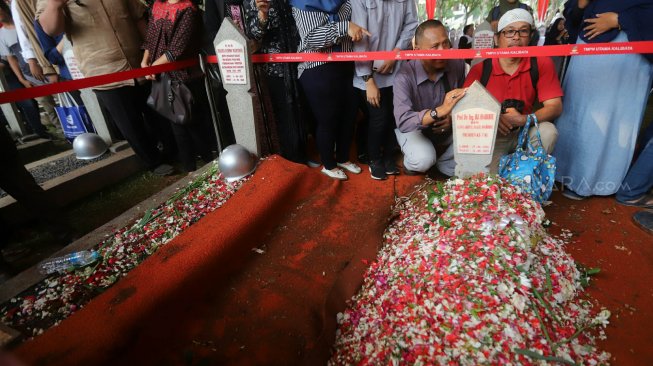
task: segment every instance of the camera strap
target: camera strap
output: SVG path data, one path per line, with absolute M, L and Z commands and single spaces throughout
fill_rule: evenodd
M 483 62 L 482 71 L 482 75 L 480 81 L 483 86 L 487 87 L 492 70 L 493 66 L 492 59 L 485 59 Z M 531 56 L 530 61 L 531 65 L 530 69 L 530 73 L 532 85 L 537 94 L 537 84 L 539 80 L 539 70 L 538 65 L 537 58 Z

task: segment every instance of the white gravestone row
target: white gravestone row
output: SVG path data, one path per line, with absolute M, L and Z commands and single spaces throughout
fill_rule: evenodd
M 501 108 L 500 103 L 484 88 L 480 82 L 475 81 L 468 89 L 464 97 L 457 103 L 452 112 L 454 149 L 454 158 L 456 162 L 455 175 L 460 178 L 466 178 L 482 172 L 487 174 L 489 170 L 487 166 L 491 163 L 493 154 Z

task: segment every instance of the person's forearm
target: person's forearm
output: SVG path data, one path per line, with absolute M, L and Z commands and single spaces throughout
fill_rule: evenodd
M 545 106 L 534 113 L 536 116 L 538 121 L 547 121 L 552 122 L 561 115 L 562 111 L 562 105 L 553 105 L 549 106 Z
M 43 11 L 39 16 L 38 20 L 42 27 L 45 32 L 49 35 L 53 37 L 59 35 L 65 31 L 65 19 L 63 11 L 63 2 L 57 1 L 49 0 L 46 5 Z
M 9 56 L 8 55 L 7 60 L 11 69 L 17 78 L 22 84 L 25 80 L 24 76 L 19 66 L 18 60 L 17 60 L 15 56 Z
M 149 55 L 149 50 L 145 49 L 144 52 L 141 64 L 143 65 L 144 64 L 149 65 L 149 59 L 150 53 Z
M 170 61 L 165 54 L 162 54 L 157 60 L 153 62 L 151 66 L 155 66 L 169 63 Z

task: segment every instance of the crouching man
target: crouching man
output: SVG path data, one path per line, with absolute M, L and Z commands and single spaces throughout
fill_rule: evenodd
M 464 94 L 464 89 L 459 89 L 464 80 L 464 61 L 460 60 L 422 59 L 404 62 L 394 80 L 394 114 L 397 127 L 395 134 L 404 156 L 405 173 L 409 175 L 425 173 L 437 164 L 437 168 L 446 175 L 453 176 L 455 168 L 451 129 L 451 110 Z M 415 50 L 439 50 L 452 48 L 447 31 L 442 22 L 435 20 L 427 20 L 417 27 L 415 35 Z M 436 151 L 436 147 L 445 152 L 439 157 Z
M 538 57 L 534 58 L 510 58 L 488 59 L 472 67 L 464 83 L 465 88 L 475 81 L 479 80 L 502 105 L 502 113 L 499 124 L 499 132 L 497 136 L 490 171 L 497 174 L 499 162 L 501 157 L 515 150 L 517 144 L 520 128 L 526 124 L 528 114 L 534 113 L 537 118 L 543 147 L 549 154 L 553 151 L 558 135 L 556 127 L 548 121 L 554 121 L 562 112 L 562 91 L 553 62 L 549 57 Z M 499 19 L 495 41 L 499 48 L 521 47 L 527 46 L 532 35 L 534 22 L 531 14 L 523 9 L 514 9 L 507 12 Z M 532 144 L 536 143 L 536 127 L 530 127 L 529 132 Z M 534 112 L 536 97 L 543 106 Z

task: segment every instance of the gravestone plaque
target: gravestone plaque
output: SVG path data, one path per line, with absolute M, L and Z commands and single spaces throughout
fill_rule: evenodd
M 498 126 L 501 108 L 500 103 L 484 88 L 480 82 L 476 81 L 468 89 L 462 100 L 456 104 L 452 112 L 453 125 L 454 157 L 456 164 L 455 175 L 463 179 L 482 172 L 489 173 L 488 165 L 491 163 Z
M 253 68 L 249 53 L 246 51 L 247 39 L 241 29 L 233 23 L 231 19 L 225 18 L 214 41 L 214 45 L 218 59 L 220 72 L 224 88 L 227 92 L 226 98 L 232 122 L 236 142 L 257 155 L 261 154 L 260 145 L 257 140 L 257 121 L 258 115 L 255 111 L 255 103 L 258 97 L 253 91 L 255 86 L 253 78 Z
M 218 58 L 218 63 L 222 77 L 223 84 L 227 85 L 234 84 L 247 85 L 247 72 L 245 56 L 245 46 L 233 40 L 225 40 L 216 45 L 216 54 Z
M 494 47 L 494 32 L 491 25 L 486 20 L 476 28 L 474 35 L 473 44 L 473 49 L 490 49 Z M 472 66 L 483 60 L 479 58 L 475 58 L 472 62 Z

